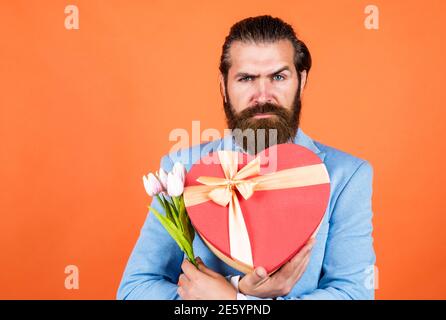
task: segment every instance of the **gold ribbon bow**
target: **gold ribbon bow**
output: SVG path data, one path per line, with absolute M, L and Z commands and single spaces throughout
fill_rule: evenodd
M 211 200 L 222 206 L 227 206 L 229 203 L 229 232 L 230 252 L 231 258 L 249 266 L 254 267 L 251 246 L 246 226 L 236 192 L 237 189 L 245 200 L 249 199 L 255 191 L 291 188 L 298 187 L 329 183 L 329 176 L 324 163 L 282 170 L 259 176 L 260 170 L 260 158 L 257 157 L 251 161 L 238 172 L 238 152 L 226 150 L 218 151 L 218 155 L 224 174 L 225 178 L 200 176 L 197 181 L 203 185 L 189 186 L 184 189 L 184 199 L 186 207 L 196 205 Z

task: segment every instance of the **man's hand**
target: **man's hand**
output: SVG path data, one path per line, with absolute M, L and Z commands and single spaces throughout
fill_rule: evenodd
M 237 291 L 227 279 L 218 273 L 206 267 L 200 258 L 195 259 L 199 266 L 199 270 L 190 262 L 186 258 L 183 262 L 181 267 L 184 273 L 180 275 L 178 283 L 178 293 L 183 300 L 235 300 L 237 296 Z
M 263 267 L 258 267 L 252 272 L 244 276 L 239 283 L 239 291 L 244 294 L 255 296 L 262 298 L 271 298 L 288 294 L 305 271 L 309 261 L 311 251 L 315 241 L 314 237 L 310 239 L 306 244 L 290 261 L 285 264 L 276 272 L 269 277 Z

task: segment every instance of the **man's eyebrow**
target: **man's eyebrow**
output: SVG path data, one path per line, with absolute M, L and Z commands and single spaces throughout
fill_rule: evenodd
M 235 78 L 251 76 L 252 77 L 257 77 L 260 75 L 256 75 L 245 72 L 238 72 L 235 76 Z M 274 75 L 283 71 L 289 71 L 291 72 L 290 68 L 288 66 L 284 66 L 270 74 L 268 75 L 270 76 Z

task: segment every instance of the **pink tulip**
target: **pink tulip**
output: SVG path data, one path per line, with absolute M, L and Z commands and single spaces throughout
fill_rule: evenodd
M 156 178 L 156 176 L 149 172 L 148 176 L 143 176 L 143 181 L 145 189 L 148 194 L 148 195 L 152 197 L 157 195 L 164 190 L 163 189 L 161 182 Z
M 161 184 L 163 188 L 163 191 L 167 191 L 167 172 L 162 168 L 160 168 L 159 171 L 156 172 L 156 175 Z

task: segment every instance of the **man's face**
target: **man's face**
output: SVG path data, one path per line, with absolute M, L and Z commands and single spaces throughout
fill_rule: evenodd
M 225 87 L 223 77 L 221 77 L 222 93 L 225 100 L 224 104 L 229 129 L 253 130 L 266 129 L 264 149 L 275 143 L 283 143 L 293 138 L 297 131 L 301 104 L 300 95 L 302 90 L 298 90 L 299 82 L 294 64 L 294 48 L 289 40 L 281 40 L 273 43 L 244 43 L 237 41 L 232 44 L 230 50 L 231 67 L 228 72 L 227 83 Z M 277 131 L 277 141 L 269 141 L 269 131 Z M 302 72 L 301 89 L 306 78 L 306 73 Z M 246 143 L 241 142 L 246 150 Z M 257 148 L 257 152 L 261 151 L 262 148 Z M 255 144 L 260 143 L 256 140 Z

